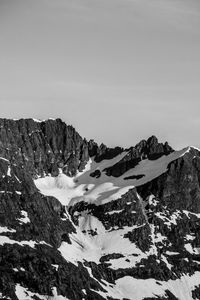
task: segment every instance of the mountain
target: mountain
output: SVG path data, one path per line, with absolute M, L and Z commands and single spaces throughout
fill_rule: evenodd
M 174 150 L 167 144 L 159 143 L 155 135 L 128 149 L 118 147 L 110 148 L 82 138 L 72 126 L 68 126 L 61 119 L 41 121 L 31 119 L 9 120 L 0 118 L 0 299 L 25 300 L 33 299 L 37 300 L 44 299 L 97 300 L 110 299 L 151 300 L 200 299 L 200 151 L 193 147 L 187 147 L 179 151 Z

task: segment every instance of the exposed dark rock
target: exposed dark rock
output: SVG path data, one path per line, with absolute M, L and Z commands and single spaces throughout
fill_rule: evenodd
M 146 176 L 143 174 L 139 174 L 141 175 L 135 175 L 129 176 L 124 178 L 124 180 L 134 179 L 138 180 Z
M 118 162 L 114 165 L 110 167 L 105 169 L 106 174 L 109 176 L 119 177 L 120 176 L 130 169 L 135 167 L 142 159 L 146 159 L 147 158 L 151 160 L 155 160 L 164 155 L 167 155 L 173 152 L 174 150 L 169 146 L 167 142 L 165 144 L 159 143 L 156 137 L 152 135 L 147 141 L 143 140 L 134 147 L 132 147 L 126 150 L 127 152 L 123 158 Z
M 92 177 L 98 178 L 102 175 L 101 174 L 100 170 L 96 170 L 89 175 Z
M 87 141 L 81 138 L 72 126 L 67 126 L 61 119 L 52 120 L 48 120 L 44 122 L 36 122 L 31 119 L 21 119 L 17 121 L 4 119 L 0 119 L 0 156 L 1 156 L 7 159 L 13 164 L 17 162 L 18 166 L 28 171 L 30 175 L 41 175 L 50 173 L 54 176 L 58 174 L 58 168 L 62 167 L 65 173 L 70 176 L 74 175 L 79 169 L 81 172 L 89 158 Z
M 96 163 L 112 159 L 123 153 L 120 160 L 112 166 L 103 170 L 105 174 L 116 178 L 133 168 L 143 159 L 155 160 L 174 151 L 168 144 L 159 143 L 155 136 L 150 137 L 147 141 L 143 140 L 135 146 L 125 150 L 119 147 L 109 148 L 103 144 L 99 146 L 92 140 L 88 142 L 80 137 L 73 127 L 67 125 L 59 119 L 39 122 L 29 119 L 14 120 L 0 119 L 0 230 L 0 278 L 0 298 L 17 300 L 16 291 L 17 284 L 36 294 L 32 299 L 41 299 L 39 295 L 53 298 L 53 287 L 57 289 L 57 294 L 72 300 L 88 300 L 119 299 L 108 294 L 108 287 L 112 289 L 117 280 L 127 276 L 131 276 L 137 279 L 153 279 L 159 287 L 170 280 L 179 280 L 183 275 L 189 277 L 200 271 L 200 220 L 199 216 L 200 210 L 200 152 L 192 148 L 184 155 L 170 163 L 166 172 L 145 184 L 129 190 L 117 199 L 97 205 L 85 202 L 84 198 L 68 208 L 64 206 L 54 197 L 42 195 L 35 186 L 34 179 L 48 175 L 57 176 L 60 171 L 71 177 L 83 170 L 91 156 Z M 110 234 L 111 242 L 116 233 L 121 232 L 118 236 L 124 243 L 121 248 L 108 253 L 103 252 L 107 240 L 98 243 L 102 254 L 98 261 L 82 258 L 78 261 L 70 259 L 66 260 L 62 255 L 59 249 L 63 242 L 69 245 L 78 242 L 73 236 L 83 217 L 90 222 L 95 221 L 100 223 L 103 229 Z M 94 229 L 82 228 L 83 236 L 100 241 L 104 235 L 94 222 Z M 143 299 L 173 300 L 178 299 L 171 289 L 165 291 L 165 296 L 155 295 Z M 193 299 L 200 299 L 200 281 L 191 292 Z M 101 172 L 98 168 L 90 174 L 92 180 L 102 180 Z M 144 173 L 125 177 L 125 181 L 144 178 Z M 23 212 L 27 213 L 28 221 L 21 221 Z M 113 268 L 113 262 L 121 261 L 119 268 Z M 133 249 L 131 253 L 127 252 L 127 244 Z M 85 186 L 85 193 L 90 192 L 89 187 Z

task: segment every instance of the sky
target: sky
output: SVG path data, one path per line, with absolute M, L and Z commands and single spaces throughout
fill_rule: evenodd
M 72 124 L 83 137 L 95 139 L 99 143 L 103 142 L 109 146 L 117 145 L 127 147 L 134 145 L 141 139 L 145 139 L 154 134 L 162 141 L 167 140 L 176 149 L 189 145 L 200 146 L 200 0 L 0 0 L 0 117 L 14 118 L 31 117 L 42 119 L 61 117 L 67 124 Z

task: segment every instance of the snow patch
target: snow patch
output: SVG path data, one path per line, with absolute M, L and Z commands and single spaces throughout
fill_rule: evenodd
M 105 213 L 111 215 L 118 213 L 120 213 L 125 210 L 123 209 L 119 210 L 115 210 L 108 212 Z
M 181 254 L 179 252 L 167 251 L 166 250 L 166 254 L 170 256 L 177 255 Z
M 194 146 L 190 146 L 190 148 L 200 151 L 200 149 Z
M 1 227 L 0 225 L 0 233 L 11 232 L 16 232 L 16 230 L 14 229 L 9 229 L 6 227 Z M 1 237 L 0 236 L 0 238 L 1 238 Z
M 194 236 L 187 234 L 185 237 L 186 242 L 187 241 L 191 241 L 195 239 L 195 236 Z
M 17 193 L 19 195 L 23 194 L 19 191 L 15 191 L 15 193 Z
M 116 280 L 116 289 L 120 290 L 125 298 L 132 300 L 141 300 L 148 297 L 166 296 L 165 291 L 168 290 L 177 298 L 183 300 L 191 300 L 193 299 L 191 291 L 200 284 L 200 272 L 196 272 L 191 276 L 187 275 L 183 275 L 180 279 L 166 281 L 158 281 L 154 279 L 145 279 L 147 280 L 140 279 L 136 279 L 132 277 L 128 276 Z M 119 298 L 122 299 L 124 298 Z
M 69 299 L 61 295 L 58 295 L 57 290 L 57 288 L 55 287 L 52 288 L 53 297 L 48 297 L 49 300 L 69 300 Z
M 161 255 L 161 260 L 166 264 L 167 268 L 171 270 L 173 266 L 173 265 L 170 264 L 167 259 L 164 255 Z
M 158 206 L 156 205 L 160 202 L 159 201 L 158 202 L 153 194 L 151 195 L 147 198 L 147 200 L 149 204 L 149 205 L 156 206 Z
M 184 210 L 183 209 L 183 213 L 190 219 L 190 215 L 197 216 L 195 217 L 200 218 L 200 213 L 197 213 L 197 214 L 190 211 Z
M 22 217 L 20 218 L 18 218 L 18 221 L 21 223 L 19 224 L 25 223 L 23 224 L 30 223 L 30 218 L 29 220 L 28 213 L 26 211 L 22 210 L 21 213 Z
M 152 180 L 167 171 L 168 164 L 184 155 L 188 149 L 188 148 L 179 151 L 175 151 L 169 155 L 165 155 L 158 159 L 153 161 L 147 159 L 143 160 L 137 165 L 133 169 L 129 170 L 120 177 L 107 176 L 104 170 L 120 161 L 128 153 L 125 151 L 111 160 L 104 160 L 98 163 L 91 159 L 88 162 L 84 170 L 72 178 L 61 173 L 56 177 L 47 176 L 43 178 L 39 178 L 34 181 L 36 186 L 40 191 L 43 194 L 47 196 L 53 196 L 59 200 L 64 205 L 72 206 L 78 202 L 83 201 L 90 203 L 94 203 L 97 205 L 105 204 L 111 201 L 119 199 L 122 195 L 126 193 L 131 189 Z M 144 174 L 145 176 L 138 180 L 134 179 L 124 180 L 125 177 L 129 177 L 138 174 Z M 102 176 L 96 178 L 89 175 L 98 170 Z
M 7 176 L 11 177 L 11 170 L 10 166 L 8 166 L 7 175 Z
M 44 300 L 50 299 L 51 297 L 45 296 L 46 295 L 41 295 L 37 293 L 34 293 L 30 291 L 26 288 L 22 286 L 19 284 L 17 284 L 15 288 L 15 292 L 16 296 L 19 300 L 33 300 L 36 298 L 33 296 L 37 296 L 39 299 Z M 52 298 L 52 299 L 56 299 L 54 298 Z
M 133 263 L 139 262 L 142 258 L 147 258 L 147 254 L 143 253 L 138 247 L 127 238 L 123 238 L 125 234 L 138 228 L 145 225 L 135 225 L 131 227 L 126 226 L 122 229 L 106 231 L 102 223 L 95 217 L 89 214 L 87 215 L 82 215 L 79 219 L 79 226 L 76 227 L 76 233 L 69 234 L 70 239 L 73 244 L 69 244 L 64 241 L 58 249 L 64 258 L 77 266 L 78 262 L 92 261 L 98 264 L 101 257 L 106 255 L 115 253 L 117 250 L 117 253 L 121 253 L 125 258 L 121 259 L 121 265 L 127 265 L 127 262 L 125 262 L 126 256 L 130 256 Z M 118 268 L 119 260 L 110 260 L 109 263 L 111 263 L 111 268 Z M 131 255 L 134 253 L 139 255 L 136 257 Z M 91 232 L 95 232 L 95 235 L 91 234 Z
M 173 225 L 177 225 L 177 220 L 181 219 L 181 211 L 179 210 L 177 210 L 170 215 L 169 214 L 167 211 L 163 212 L 156 212 L 155 214 L 156 216 L 164 221 L 164 224 L 168 226 L 168 228 L 171 228 L 172 223 Z
M 3 160 L 9 163 L 9 160 L 3 157 L 0 157 L 0 160 Z
M 190 243 L 186 243 L 184 246 L 184 247 L 186 250 L 187 251 L 192 254 L 195 255 L 196 255 L 200 254 L 200 250 L 199 252 L 200 249 L 196 248 L 193 248 L 191 244 Z
M 56 270 L 57 271 L 58 271 L 59 265 L 53 264 L 52 265 Z
M 23 241 L 19 242 L 20 241 L 13 240 L 6 236 L 0 235 L 0 245 L 9 244 L 17 244 L 21 246 L 28 246 L 32 248 L 35 248 L 35 246 L 41 244 L 45 244 L 49 246 L 51 246 L 46 243 L 47 242 L 42 241 L 38 242 L 31 240 L 27 241 Z

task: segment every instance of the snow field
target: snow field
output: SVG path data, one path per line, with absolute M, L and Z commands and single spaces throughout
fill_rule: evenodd
M 73 179 L 61 173 L 55 178 L 48 176 L 44 178 L 39 178 L 35 180 L 35 184 L 42 194 L 56 197 L 61 203 L 67 207 L 82 201 L 99 205 L 118 199 L 130 189 L 152 180 L 167 171 L 168 164 L 182 156 L 189 151 L 189 147 L 180 151 L 176 151 L 167 156 L 163 156 L 155 161 L 151 161 L 147 159 L 143 160 L 134 168 L 117 178 L 111 176 L 107 176 L 103 170 L 113 165 L 122 159 L 128 153 L 125 152 L 110 160 L 105 160 L 99 163 L 97 163 L 90 159 L 84 171 L 78 173 Z M 102 256 L 115 253 L 121 254 L 124 256 L 117 259 L 110 259 L 108 262 L 113 269 L 134 267 L 143 258 L 147 259 L 151 255 L 157 255 L 156 243 L 166 243 L 166 237 L 154 232 L 156 228 L 150 227 L 151 233 L 152 245 L 149 251 L 143 252 L 133 243 L 127 238 L 123 238 L 126 233 L 140 227 L 136 225 L 119 229 L 107 231 L 99 220 L 86 211 L 81 213 L 78 226 L 75 226 L 76 232 L 69 235 L 72 244 L 63 242 L 58 250 L 66 260 L 78 266 L 78 262 L 92 261 L 98 264 Z M 107 292 L 95 291 L 107 299 L 108 296 L 115 297 L 120 299 L 127 298 L 131 300 L 141 300 L 145 297 L 154 297 L 157 295 L 164 296 L 167 289 L 173 293 L 178 299 L 185 300 L 192 300 L 191 291 L 195 286 L 200 283 L 200 272 L 196 272 L 193 276 L 183 276 L 179 279 L 165 282 L 152 279 L 142 280 L 127 276 L 117 280 L 114 286 L 105 282 L 105 285 L 99 282 Z M 161 218 L 166 224 L 169 227 L 179 219 L 179 211 L 168 218 L 157 212 L 157 217 Z M 146 175 L 138 180 L 134 179 L 124 180 L 125 177 L 142 174 Z M 160 258 L 170 270 L 172 266 L 163 254 Z M 89 175 L 98 169 L 102 175 L 97 179 Z M 156 206 L 157 202 L 153 194 L 149 199 L 150 204 Z M 108 212 L 108 214 L 120 213 L 120 210 Z M 93 277 L 90 267 L 86 267 L 91 277 Z M 179 253 L 173 253 L 168 251 L 167 255 L 174 255 Z M 90 234 L 92 231 L 97 233 L 94 235 Z M 140 226 L 146 226 L 145 223 Z

